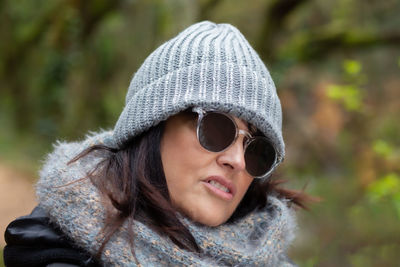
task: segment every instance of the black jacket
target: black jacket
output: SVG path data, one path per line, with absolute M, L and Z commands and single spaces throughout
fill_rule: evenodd
M 50 223 L 44 212 L 40 207 L 36 207 L 30 215 L 18 218 L 9 224 L 5 232 L 5 240 L 7 244 L 4 249 L 4 262 L 7 267 L 28 266 L 37 267 L 41 266 L 53 267 L 88 266 L 92 267 L 100 265 L 87 253 L 73 245 L 71 241 L 66 238 L 54 225 Z

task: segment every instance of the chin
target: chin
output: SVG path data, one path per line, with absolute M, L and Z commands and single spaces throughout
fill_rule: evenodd
M 225 222 L 225 221 L 222 222 L 221 221 L 217 222 L 205 223 L 206 226 L 213 227 L 217 227 Z
M 216 227 L 226 222 L 229 218 L 230 217 L 224 216 L 225 217 L 217 216 L 209 216 L 211 214 L 207 214 L 209 215 L 207 216 L 201 216 L 201 218 L 193 219 L 195 221 L 204 225 L 211 227 Z
M 187 205 L 180 209 L 179 208 L 180 212 L 184 214 L 193 221 L 210 227 L 216 227 L 228 221 L 234 211 L 235 210 L 231 210 L 231 207 L 223 206 L 218 205 L 218 203 L 212 202 L 205 205 Z

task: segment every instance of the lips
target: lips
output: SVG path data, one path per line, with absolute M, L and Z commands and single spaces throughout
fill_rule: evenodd
M 210 192 L 217 196 L 217 197 L 221 198 L 225 200 L 231 200 L 234 196 L 236 192 L 236 190 L 235 186 L 232 182 L 225 178 L 220 176 L 209 176 L 211 177 L 207 177 L 207 179 L 203 180 L 204 184 Z

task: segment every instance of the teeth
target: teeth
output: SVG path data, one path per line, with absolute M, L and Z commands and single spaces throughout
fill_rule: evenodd
M 228 193 L 229 191 L 229 189 L 217 182 L 213 180 L 212 179 L 209 183 L 215 187 L 223 191 Z

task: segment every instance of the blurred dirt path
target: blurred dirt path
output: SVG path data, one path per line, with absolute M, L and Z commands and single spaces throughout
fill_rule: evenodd
M 4 232 L 7 225 L 14 219 L 20 216 L 30 213 L 37 202 L 35 197 L 33 185 L 33 178 L 6 165 L 0 162 L 0 250 L 5 245 L 4 236 Z

